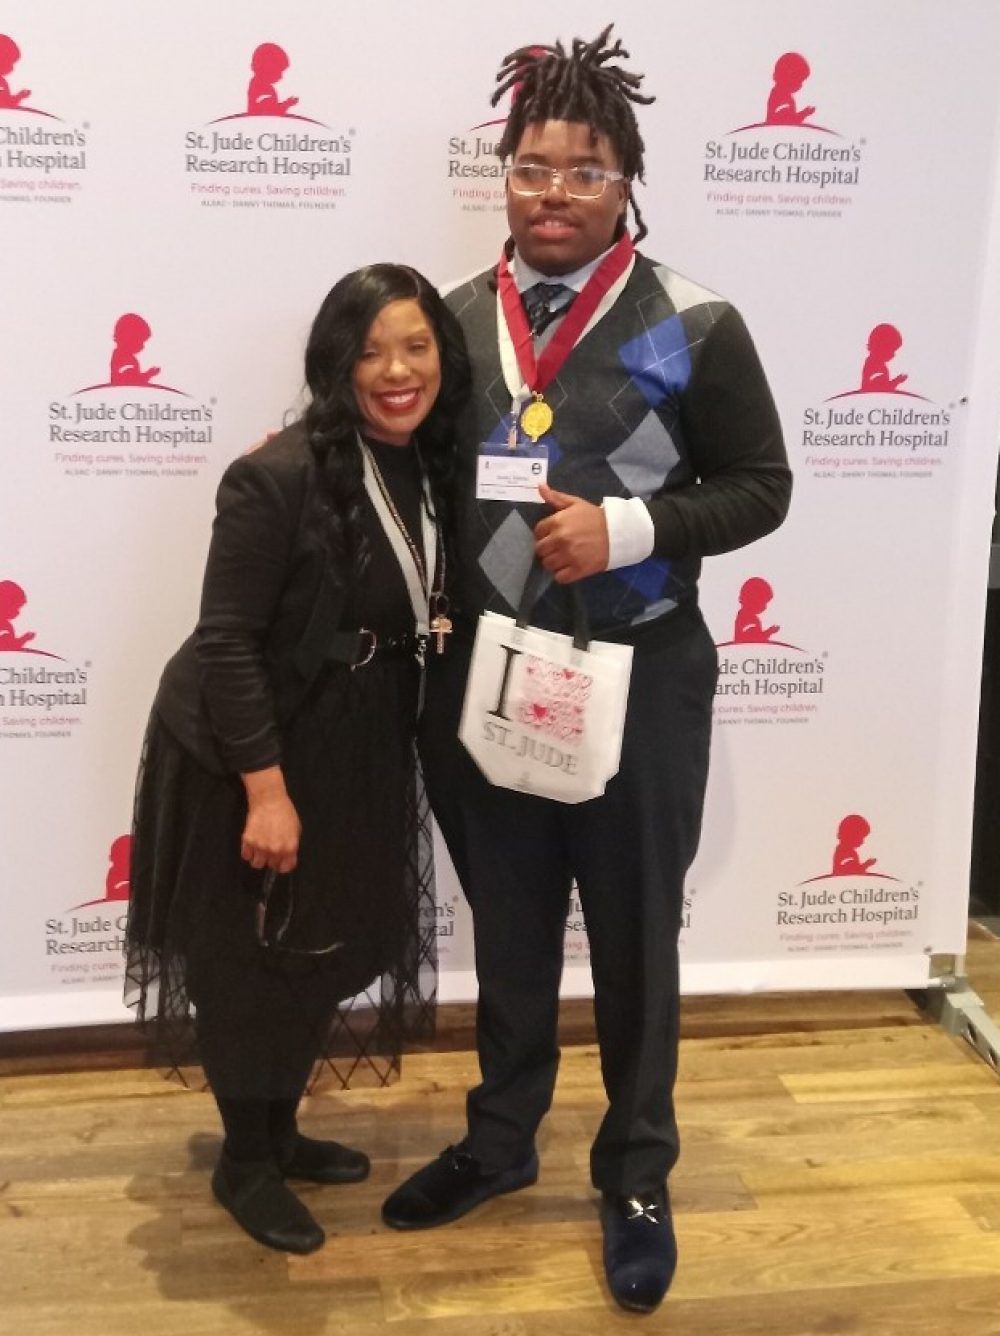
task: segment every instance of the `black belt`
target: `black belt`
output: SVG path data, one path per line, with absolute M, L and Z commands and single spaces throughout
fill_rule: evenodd
M 594 632 L 594 638 L 614 642 L 632 644 L 636 655 L 666 648 L 687 636 L 703 621 L 697 603 L 684 603 L 650 621 L 637 623 L 627 627 L 605 632 Z
M 357 630 L 336 632 L 330 637 L 325 656 L 326 660 L 349 665 L 352 669 L 365 666 L 376 658 L 412 656 L 422 661 L 427 646 L 427 636 L 412 632 L 393 635 L 383 634 L 363 628 Z
M 697 603 L 684 603 L 652 620 L 609 630 L 600 629 L 591 631 L 595 640 L 632 644 L 636 653 L 651 652 L 668 646 L 682 639 L 698 626 L 702 619 Z M 474 640 L 478 623 L 459 613 L 454 617 L 454 632 L 457 639 L 470 642 Z

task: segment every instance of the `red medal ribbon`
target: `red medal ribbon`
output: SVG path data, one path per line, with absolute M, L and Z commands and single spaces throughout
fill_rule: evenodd
M 506 254 L 502 253 L 497 272 L 498 289 L 507 326 L 512 338 L 519 368 L 525 383 L 532 392 L 540 394 L 555 378 L 603 298 L 626 270 L 634 254 L 634 247 L 631 239 L 626 232 L 604 258 L 573 302 L 554 335 L 537 360 L 535 355 L 532 335 L 516 283 L 507 261 Z

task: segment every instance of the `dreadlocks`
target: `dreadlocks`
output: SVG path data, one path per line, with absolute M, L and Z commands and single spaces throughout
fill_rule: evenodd
M 604 133 L 618 155 L 637 228 L 635 240 L 640 241 L 648 234 L 632 191 L 632 180 L 644 181 L 643 143 L 631 103 L 647 105 L 656 99 L 638 91 L 645 75 L 634 74 L 608 62 L 616 58 L 630 59 L 619 38 L 611 45 L 607 45 L 613 25 L 608 25 L 592 43 L 574 38 L 570 55 L 558 40 L 555 45 L 523 47 L 506 56 L 496 77 L 498 87 L 491 100 L 494 107 L 509 90 L 514 90 L 511 111 L 496 151 L 502 162 L 512 156 L 528 125 L 550 120 L 564 120 L 589 124 L 593 134 Z

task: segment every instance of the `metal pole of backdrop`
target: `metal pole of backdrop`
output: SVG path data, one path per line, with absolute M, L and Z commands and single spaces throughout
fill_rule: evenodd
M 981 315 L 973 367 L 973 385 L 983 387 L 985 403 L 973 406 L 969 440 L 981 442 L 984 449 L 996 448 L 1000 427 L 996 390 L 991 395 L 986 388 L 997 384 L 996 368 L 1000 361 L 1000 162 L 995 162 L 993 205 L 983 278 Z M 947 958 L 932 959 L 932 968 L 937 974 L 926 991 L 911 994 L 940 1024 L 946 1032 L 960 1038 L 1000 1077 L 1000 1028 L 970 984 L 966 971 L 966 957 L 957 955 L 948 966 Z M 997 800 L 1000 795 L 990 785 L 997 779 L 994 768 L 985 775 L 984 766 L 991 764 L 1000 740 L 996 733 L 1000 720 L 1000 637 L 995 634 L 985 641 L 979 758 L 974 817 L 975 842 L 982 846 L 988 828 L 992 837 L 991 848 L 996 848 Z M 998 472 L 991 546 L 983 533 L 984 559 L 988 561 L 987 603 L 994 615 L 1000 606 L 1000 476 Z M 989 875 L 997 876 L 996 884 L 983 890 L 985 894 L 1000 897 L 1000 866 L 990 866 Z M 994 898 L 985 905 L 996 914 L 999 906 Z M 993 733 L 984 737 L 984 727 Z

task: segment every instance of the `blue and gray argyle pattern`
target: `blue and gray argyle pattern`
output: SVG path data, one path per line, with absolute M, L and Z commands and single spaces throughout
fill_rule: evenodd
M 648 498 L 697 481 L 684 439 L 684 396 L 697 366 L 699 351 L 728 304 L 712 292 L 639 255 L 629 281 L 614 306 L 575 348 L 544 396 L 554 412 L 553 429 L 542 439 L 549 452 L 549 482 L 554 488 L 598 502 L 607 496 Z M 463 590 L 464 609 L 474 615 L 484 607 L 509 614 L 516 608 L 532 559 L 532 528 L 545 512 L 541 505 L 476 500 L 466 497 L 467 552 L 470 547 L 477 567 Z M 685 601 L 695 600 L 700 563 L 695 557 L 671 562 L 651 556 L 643 562 L 589 578 L 582 585 L 594 633 L 608 632 L 656 618 Z M 461 285 L 446 298 L 465 330 L 476 375 L 474 408 L 462 450 L 476 453 L 480 442 L 504 442 L 511 428 L 511 399 L 502 374 L 496 330 L 496 290 L 491 270 Z M 531 620 L 554 629 L 568 629 L 569 613 L 566 591 L 550 583 L 537 603 Z

